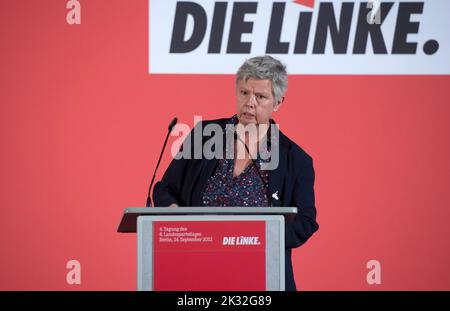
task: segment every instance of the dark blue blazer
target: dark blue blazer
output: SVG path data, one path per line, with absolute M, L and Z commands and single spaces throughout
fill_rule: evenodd
M 272 198 L 272 206 L 297 207 L 298 211 L 295 219 L 286 223 L 285 232 L 285 244 L 286 248 L 285 257 L 286 264 L 285 269 L 286 290 L 296 290 L 291 258 L 291 249 L 298 247 L 307 241 L 319 227 L 316 221 L 316 214 L 314 190 L 314 181 L 315 177 L 312 158 L 301 148 L 279 131 L 279 166 L 274 170 L 269 170 L 269 196 L 278 191 L 278 200 Z M 172 160 L 161 181 L 155 184 L 153 195 L 155 206 L 168 206 L 173 203 L 182 206 L 202 206 L 202 194 L 209 178 L 213 173 L 218 163 L 217 159 L 186 159 Z M 200 122 L 197 126 L 202 127 L 201 131 L 203 134 L 203 127 L 210 123 L 216 123 L 225 128 L 225 124 L 231 120 L 227 118 Z M 210 137 L 202 135 L 203 145 Z M 194 144 L 192 143 L 192 153 Z

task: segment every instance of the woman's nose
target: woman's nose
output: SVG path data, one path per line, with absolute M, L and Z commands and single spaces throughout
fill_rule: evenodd
M 252 108 L 254 108 L 256 106 L 257 100 L 256 102 L 256 97 L 252 94 L 250 94 L 247 101 L 246 100 L 246 105 Z

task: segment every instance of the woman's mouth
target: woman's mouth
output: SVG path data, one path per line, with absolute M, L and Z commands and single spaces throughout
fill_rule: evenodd
M 241 116 L 247 119 L 252 119 L 256 116 L 255 115 L 249 112 L 245 112 L 241 114 Z

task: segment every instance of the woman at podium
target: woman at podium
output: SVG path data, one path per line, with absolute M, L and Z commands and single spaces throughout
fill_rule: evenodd
M 261 207 L 274 206 L 297 207 L 298 211 L 294 220 L 286 222 L 285 231 L 286 261 L 285 270 L 286 290 L 296 290 L 291 259 L 291 250 L 304 244 L 319 227 L 316 221 L 316 213 L 314 193 L 314 172 L 312 158 L 300 147 L 281 132 L 272 117 L 273 113 L 279 110 L 283 103 L 288 81 L 286 68 L 280 61 L 270 56 L 249 58 L 239 69 L 236 76 L 236 115 L 227 118 L 199 122 L 183 144 L 179 153 L 170 164 L 161 181 L 156 183 L 153 192 L 155 206 L 257 206 Z M 221 133 L 217 141 L 217 132 Z M 215 141 L 220 143 L 212 144 L 211 140 Z

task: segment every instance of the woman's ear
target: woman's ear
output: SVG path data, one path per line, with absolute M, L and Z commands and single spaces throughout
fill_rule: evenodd
M 280 101 L 278 101 L 274 108 L 275 113 L 277 111 L 278 111 L 279 108 L 284 101 L 285 97 L 282 97 Z

